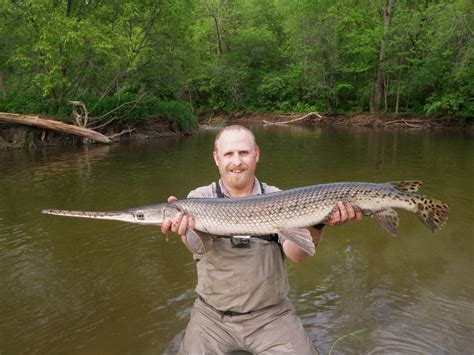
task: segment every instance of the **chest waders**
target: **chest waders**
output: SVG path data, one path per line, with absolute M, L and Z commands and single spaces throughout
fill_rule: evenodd
M 197 291 L 199 300 L 211 308 L 222 316 L 236 316 L 250 313 L 254 310 L 267 307 L 279 301 L 282 296 L 286 294 L 288 286 L 287 282 L 286 271 L 282 270 L 284 255 L 282 246 L 279 242 L 278 233 L 258 236 L 217 236 L 214 240 L 214 247 L 208 252 L 203 257 L 198 263 L 198 282 Z M 227 198 L 222 191 L 219 182 L 214 182 L 217 198 Z M 269 250 L 269 244 L 278 246 L 279 256 L 276 264 L 274 260 L 274 251 Z M 259 181 L 262 194 L 266 193 L 264 185 Z M 279 285 L 280 292 L 274 290 L 275 285 Z M 231 279 L 235 279 L 235 285 L 231 285 Z M 260 291 L 261 300 L 257 297 Z M 223 303 L 227 298 L 228 304 Z M 271 299 L 275 296 L 279 298 Z
M 178 355 L 209 354 L 217 354 L 230 353 L 238 349 L 245 350 L 251 353 L 282 354 L 316 354 L 316 351 L 288 299 L 288 281 L 281 246 L 276 235 L 270 235 L 237 240 L 232 244 L 231 237 L 213 236 L 213 245 L 196 264 L 198 280 L 196 291 L 198 295 L 191 312 L 191 316 Z M 200 198 L 225 198 L 218 183 L 213 183 L 196 191 L 193 197 Z M 270 192 L 278 189 L 265 185 L 266 190 Z M 264 186 L 260 183 L 261 192 L 264 193 Z M 258 184 L 252 194 L 258 193 Z

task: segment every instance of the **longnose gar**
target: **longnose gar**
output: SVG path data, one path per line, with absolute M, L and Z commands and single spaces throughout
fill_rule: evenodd
M 399 223 L 399 216 L 393 208 L 400 208 L 415 213 L 422 222 L 433 232 L 441 228 L 446 222 L 448 215 L 448 205 L 441 201 L 416 193 L 422 183 L 418 181 L 396 181 L 384 183 L 345 182 L 316 185 L 260 195 L 227 199 L 207 198 L 192 198 L 166 203 L 110 212 L 97 212 L 75 211 L 44 209 L 41 213 L 56 215 L 113 220 L 135 223 L 161 225 L 166 217 L 172 218 L 179 212 L 183 212 L 195 219 L 195 230 L 219 236 L 246 235 L 254 236 L 277 233 L 291 240 L 310 255 L 314 254 L 315 250 L 311 239 L 292 236 L 291 229 L 308 227 L 328 220 L 338 201 L 348 202 L 367 216 L 371 216 L 392 235 L 396 236 Z M 201 240 L 192 228 L 187 228 L 188 245 L 199 254 L 205 251 Z

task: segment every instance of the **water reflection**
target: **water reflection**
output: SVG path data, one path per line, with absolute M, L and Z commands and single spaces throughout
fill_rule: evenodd
M 116 222 L 71 219 L 39 215 L 41 208 L 113 210 L 163 201 L 171 193 L 183 198 L 191 188 L 214 181 L 218 175 L 211 158 L 214 130 L 183 139 L 173 138 L 108 147 L 56 148 L 32 151 L 0 152 L 0 278 L 1 316 L 0 352 L 11 353 L 173 353 L 177 348 L 194 299 L 195 269 L 193 260 L 176 238 L 165 239 L 156 227 L 123 224 Z M 329 230 L 315 257 L 300 265 L 288 264 L 292 300 L 312 339 L 322 353 L 327 353 L 337 338 L 363 329 L 357 336 L 343 338 L 334 349 L 337 353 L 379 353 L 394 352 L 417 353 L 468 353 L 472 347 L 471 337 L 474 329 L 473 284 L 468 272 L 472 270 L 473 240 L 472 183 L 474 150 L 472 137 L 457 133 L 357 130 L 293 127 L 255 126 L 255 131 L 262 153 L 258 176 L 263 180 L 283 188 L 335 181 L 386 181 L 413 178 L 425 181 L 422 192 L 445 199 L 450 203 L 451 213 L 447 226 L 435 237 L 411 214 L 402 212 L 399 238 L 392 238 L 369 218 L 357 224 Z

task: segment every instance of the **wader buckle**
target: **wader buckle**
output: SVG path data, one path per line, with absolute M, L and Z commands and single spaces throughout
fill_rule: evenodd
M 232 247 L 235 248 L 250 248 L 251 238 L 250 236 L 232 236 L 231 239 Z

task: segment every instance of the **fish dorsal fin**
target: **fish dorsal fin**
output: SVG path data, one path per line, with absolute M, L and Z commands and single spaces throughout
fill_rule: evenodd
M 397 181 L 387 182 L 396 188 L 397 189 L 404 192 L 416 192 L 423 185 L 422 181 L 416 180 L 405 180 L 401 181 Z
M 393 208 L 388 208 L 383 210 L 377 211 L 372 214 L 372 217 L 387 231 L 396 238 L 399 224 L 399 215 Z

